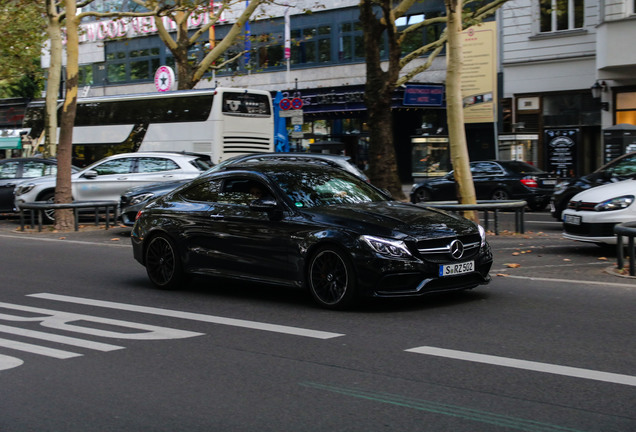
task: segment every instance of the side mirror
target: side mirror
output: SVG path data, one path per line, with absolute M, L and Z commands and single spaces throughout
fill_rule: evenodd
M 98 175 L 97 171 L 93 170 L 89 170 L 82 174 L 82 177 L 89 179 L 93 179 L 97 177 L 98 177 Z

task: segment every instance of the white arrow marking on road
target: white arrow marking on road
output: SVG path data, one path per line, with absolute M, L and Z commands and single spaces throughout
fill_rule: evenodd
M 320 339 L 327 339 L 344 336 L 344 334 L 334 333 L 294 327 L 251 321 L 178 311 L 159 308 L 149 307 L 106 301 L 95 300 L 83 298 L 45 293 L 33 294 L 27 296 L 45 299 L 100 307 L 144 313 L 210 323 L 226 325 L 294 335 Z
M 123 349 L 125 347 L 120 346 L 96 342 L 48 333 L 23 329 L 4 325 L 0 325 L 0 332 L 13 334 L 33 338 L 59 343 L 91 349 L 105 352 Z
M 28 352 L 51 357 L 59 359 L 65 359 L 82 356 L 81 354 L 44 347 L 10 340 L 0 338 L 0 346 L 2 347 Z
M 426 346 L 404 350 L 410 352 L 467 361 L 528 370 L 574 377 L 620 384 L 632 386 L 636 386 L 636 377 L 634 376 L 603 372 L 599 371 L 577 368 L 523 360 L 474 353 Z

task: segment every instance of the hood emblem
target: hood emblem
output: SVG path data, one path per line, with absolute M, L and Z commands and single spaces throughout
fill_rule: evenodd
M 463 256 L 464 252 L 464 247 L 463 243 L 459 240 L 456 239 L 451 242 L 449 246 L 450 254 L 453 258 L 458 260 L 459 259 Z

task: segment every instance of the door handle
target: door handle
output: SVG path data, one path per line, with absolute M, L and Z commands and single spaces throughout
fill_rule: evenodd
M 129 178 L 125 177 L 121 177 L 117 178 L 117 180 L 126 180 Z
M 223 215 L 217 214 L 211 214 L 208 216 L 212 219 L 223 219 L 224 217 Z

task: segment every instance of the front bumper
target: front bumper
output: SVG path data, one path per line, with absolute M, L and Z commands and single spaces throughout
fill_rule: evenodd
M 471 289 L 479 285 L 488 284 L 491 279 L 489 273 L 493 263 L 493 258 L 490 246 L 487 242 L 475 256 L 454 262 L 433 262 L 421 260 L 402 261 L 385 259 L 377 259 L 368 261 L 366 265 L 358 266 L 358 279 L 361 286 L 361 293 L 368 296 L 385 298 L 392 297 L 415 297 L 437 292 L 452 291 Z M 475 262 L 475 268 L 472 272 L 449 276 L 439 276 L 439 266 L 443 264 L 453 264 L 471 260 Z

